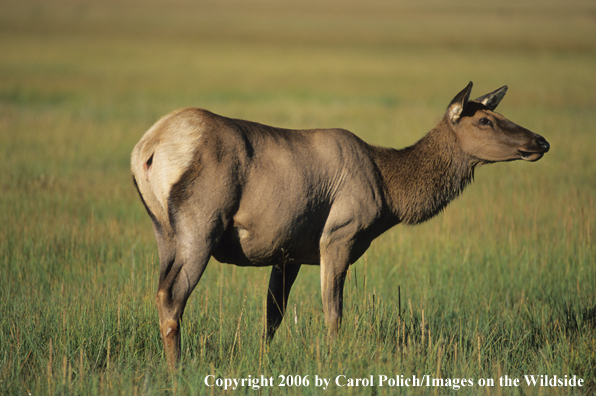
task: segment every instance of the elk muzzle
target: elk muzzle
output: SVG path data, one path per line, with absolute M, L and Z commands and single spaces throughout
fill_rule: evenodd
M 541 136 L 536 134 L 535 138 L 522 150 L 519 150 L 519 154 L 521 158 L 526 161 L 533 162 L 541 159 L 544 154 L 549 151 L 550 145 L 546 139 Z

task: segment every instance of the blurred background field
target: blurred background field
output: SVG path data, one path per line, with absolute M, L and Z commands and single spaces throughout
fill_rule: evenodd
M 296 375 L 366 377 L 372 374 L 472 378 L 522 377 L 526 374 L 576 375 L 585 379 L 584 388 L 461 388 L 458 393 L 551 394 L 585 394 L 596 390 L 596 223 L 596 4 L 592 1 L 294 1 L 139 1 L 0 1 L 0 394 L 219 394 L 202 383 L 208 373 L 223 377 Z M 154 301 L 159 260 L 150 222 L 132 185 L 128 158 L 135 143 L 159 117 L 179 107 L 197 106 L 228 116 L 289 128 L 342 127 L 377 145 L 400 147 L 412 144 L 438 122 L 448 103 L 470 80 L 475 83 L 473 95 L 479 96 L 506 84 L 511 88 L 497 111 L 548 139 L 553 149 L 540 162 L 497 164 L 477 169 L 475 182 L 437 218 L 417 227 L 398 226 L 378 239 L 348 274 L 343 332 L 335 344 L 326 342 L 317 266 L 303 268 L 290 297 L 290 314 L 269 349 L 262 344 L 263 304 L 269 269 L 239 268 L 212 262 L 191 298 L 183 321 L 183 369 L 171 378 L 164 364 Z M 451 393 L 453 388 L 330 388 L 328 394 Z M 261 388 L 260 393 L 321 394 L 311 383 L 311 387 Z M 401 289 L 401 312 L 396 296 Z

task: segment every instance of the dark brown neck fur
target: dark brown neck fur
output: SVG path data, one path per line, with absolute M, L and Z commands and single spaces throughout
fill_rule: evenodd
M 415 144 L 400 150 L 381 148 L 375 148 L 376 162 L 384 182 L 386 198 L 391 211 L 398 221 L 411 225 L 423 222 L 438 214 L 445 206 L 459 195 L 466 185 L 472 181 L 475 167 L 477 163 L 469 158 L 458 146 L 455 135 L 448 120 L 444 118 L 437 126 Z

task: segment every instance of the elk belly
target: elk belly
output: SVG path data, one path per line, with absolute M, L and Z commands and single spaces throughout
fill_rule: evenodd
M 298 237 L 292 234 L 279 229 L 273 230 L 251 229 L 235 222 L 224 234 L 221 241 L 213 253 L 213 257 L 220 262 L 242 266 L 266 266 L 284 263 L 319 264 L 319 248 L 317 238 Z

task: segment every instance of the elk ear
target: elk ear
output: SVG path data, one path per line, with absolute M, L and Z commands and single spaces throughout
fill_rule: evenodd
M 466 107 L 468 103 L 473 84 L 471 81 L 462 91 L 457 94 L 450 104 L 447 109 L 447 115 L 452 123 L 456 123 L 459 119 L 462 113 Z
M 482 96 L 473 101 L 481 103 L 487 107 L 492 111 L 494 111 L 506 93 L 508 89 L 506 85 L 492 92 Z

